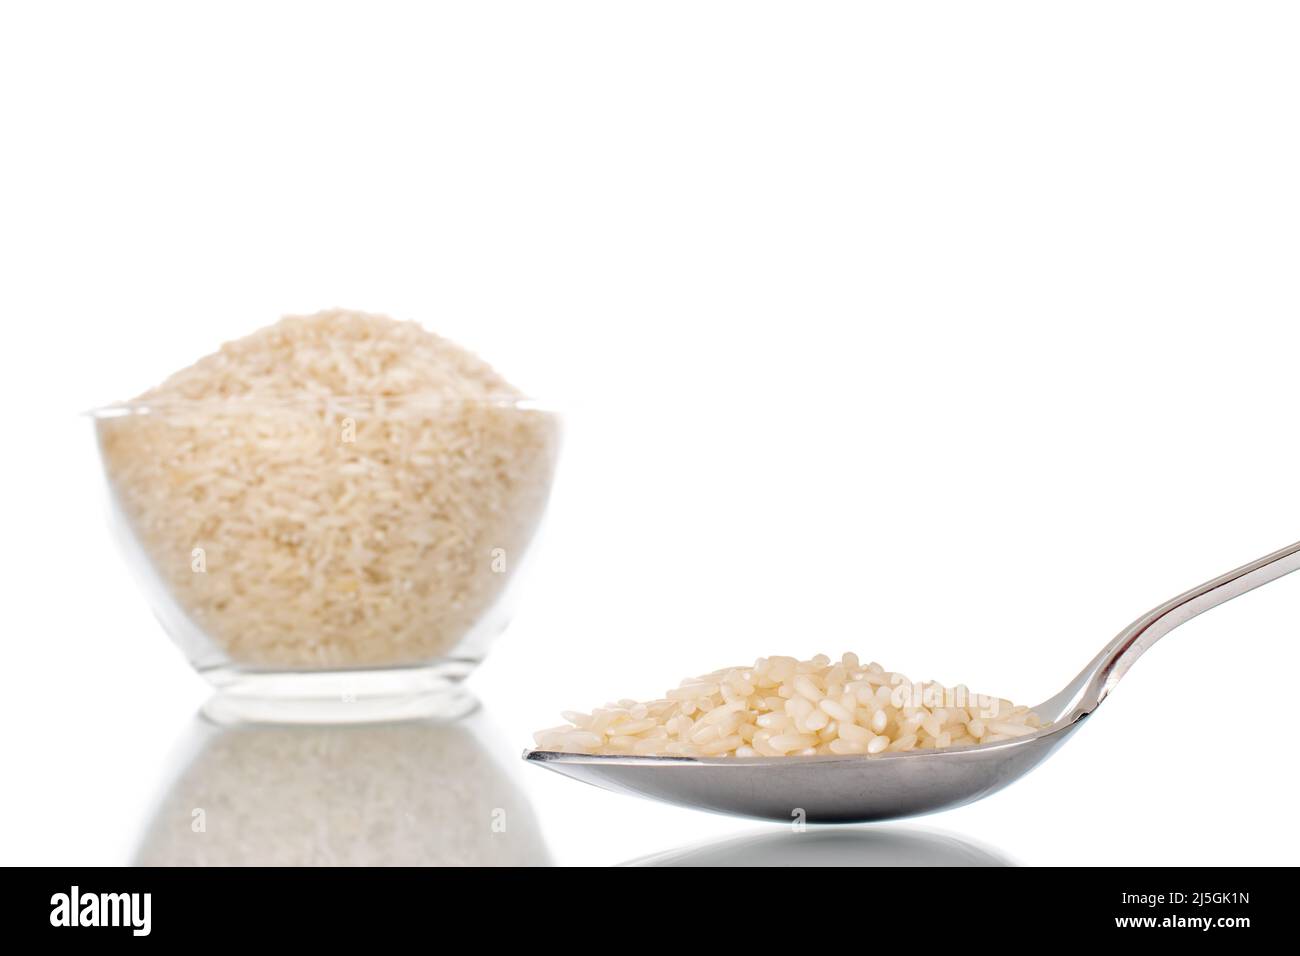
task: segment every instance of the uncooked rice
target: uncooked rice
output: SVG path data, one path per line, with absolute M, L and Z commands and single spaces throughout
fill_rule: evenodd
M 792 657 L 759 658 L 752 667 L 730 667 L 685 680 L 659 700 L 639 703 L 628 698 L 587 713 L 564 712 L 565 725 L 537 732 L 534 739 L 539 750 L 587 754 L 699 757 L 761 757 L 829 755 L 864 755 L 988 744 L 1034 733 L 1043 726 L 1037 714 L 1008 700 L 973 694 L 964 685 L 948 688 L 934 682 L 915 683 L 874 663 L 861 664 L 856 654 L 846 653 L 837 664 L 823 654 L 802 662 Z
M 554 416 L 527 406 L 519 392 L 476 357 L 417 325 L 361 313 L 333 311 L 288 318 L 222 348 L 97 422 L 103 459 L 116 502 L 160 583 L 191 626 L 237 665 L 265 668 L 322 669 L 417 664 L 453 654 L 467 634 L 484 624 L 532 537 L 548 495 L 556 448 Z

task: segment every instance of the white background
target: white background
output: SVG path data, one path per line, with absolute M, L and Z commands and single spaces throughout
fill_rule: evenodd
M 106 534 L 91 429 L 78 411 L 137 393 L 225 341 L 292 313 L 339 305 L 409 317 L 476 350 L 521 386 L 567 411 L 567 444 L 545 538 L 514 625 L 471 681 L 498 734 L 486 748 L 515 769 L 558 863 L 613 863 L 755 827 L 603 793 L 517 763 L 516 755 L 560 709 L 657 694 L 686 675 L 772 653 L 857 652 L 895 669 L 1036 703 L 1057 690 L 1124 624 L 1167 596 L 1300 537 L 1297 388 L 1300 228 L 1300 10 L 1271 3 L 696 3 L 8 4 L 0 15 L 0 319 L 4 326 L 0 708 L 0 862 L 125 863 L 176 765 L 175 747 L 208 692 L 157 627 Z M 1252 864 L 1296 861 L 1295 675 L 1300 656 L 1300 574 L 1194 620 L 1152 650 L 1071 744 L 1026 780 L 980 804 L 922 821 L 1027 864 Z

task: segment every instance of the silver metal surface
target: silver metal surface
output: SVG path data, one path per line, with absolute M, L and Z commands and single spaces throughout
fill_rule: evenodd
M 1202 612 L 1300 568 L 1300 546 L 1298 542 L 1181 594 L 1144 614 L 1116 636 L 1062 691 L 1033 709 L 1050 725 L 1031 735 L 985 745 L 851 757 L 825 756 L 686 758 L 588 755 L 532 750 L 523 753 L 526 760 L 575 779 L 613 791 L 719 813 L 782 821 L 802 818 L 816 824 L 878 821 L 932 812 L 974 802 L 1011 784 L 1043 761 L 1091 715 L 1136 660 L 1162 636 Z

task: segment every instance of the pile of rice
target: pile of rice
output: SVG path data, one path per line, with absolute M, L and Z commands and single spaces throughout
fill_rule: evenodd
M 227 659 L 195 662 L 268 668 L 326 669 L 417 664 L 456 654 L 464 637 L 484 624 L 530 541 L 548 497 L 557 443 L 554 417 L 524 404 L 521 395 L 480 359 L 416 325 L 356 312 L 334 311 L 289 318 L 225 346 L 97 422 L 102 455 L 116 501 L 156 577 L 185 621 L 171 630 L 193 629 Z
M 706 756 L 758 757 L 763 756 L 862 755 L 985 744 L 1030 734 L 1043 726 L 1036 713 L 1003 699 L 973 694 L 962 684 L 950 689 L 934 682 L 915 683 L 872 662 L 863 666 L 854 653 L 846 653 L 837 664 L 823 654 L 802 662 L 792 657 L 759 658 L 753 666 L 725 668 L 683 682 L 662 699 L 643 703 L 624 699 L 589 713 L 563 712 L 567 724 L 535 733 L 536 746 L 542 750 L 573 753 L 701 757 Z

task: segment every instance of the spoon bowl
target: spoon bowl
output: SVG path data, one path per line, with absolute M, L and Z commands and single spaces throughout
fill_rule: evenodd
M 993 743 L 943 749 L 890 752 L 872 756 L 709 757 L 700 758 L 577 754 L 532 749 L 524 752 L 524 760 L 604 789 L 697 809 L 758 819 L 818 823 L 853 823 L 879 821 L 939 811 L 980 800 L 1023 777 L 1065 742 L 1090 716 L 1141 654 L 1172 629 L 1206 610 L 1300 568 L 1300 546 L 1300 541 L 1196 587 L 1152 609 L 1123 630 L 1058 694 L 1034 708 L 1046 726 L 1032 734 Z
M 691 808 L 744 817 L 787 822 L 830 823 L 873 822 L 934 812 L 973 802 L 1007 786 L 1046 759 L 1082 722 L 1077 722 L 1031 735 L 993 744 L 934 751 L 911 751 L 867 756 L 732 757 L 692 758 L 569 754 L 532 750 L 525 758 L 567 776 L 616 792 L 631 794 Z

